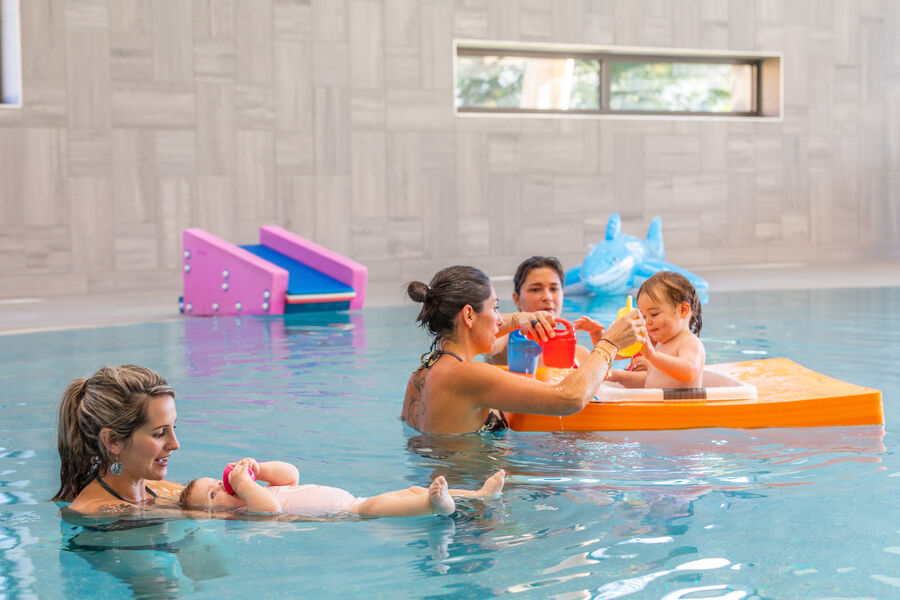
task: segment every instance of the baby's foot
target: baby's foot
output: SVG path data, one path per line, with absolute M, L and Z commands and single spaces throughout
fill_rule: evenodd
M 449 493 L 447 481 L 442 475 L 433 480 L 428 489 L 430 503 L 435 514 L 450 516 L 455 510 L 455 502 Z
M 478 492 L 478 497 L 491 497 L 498 496 L 501 492 L 504 486 L 506 473 L 503 469 L 500 469 L 486 480 L 482 487 Z

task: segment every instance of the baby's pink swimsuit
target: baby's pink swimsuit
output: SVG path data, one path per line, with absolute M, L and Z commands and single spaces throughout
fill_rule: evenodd
M 352 508 L 367 498 L 356 498 L 345 490 L 337 488 L 312 484 L 300 485 L 268 486 L 267 489 L 281 505 L 281 509 L 283 513 L 306 516 L 321 516 L 353 512 Z

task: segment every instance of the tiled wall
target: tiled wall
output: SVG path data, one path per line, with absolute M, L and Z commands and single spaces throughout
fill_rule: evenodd
M 462 261 L 481 266 L 492 274 L 510 273 L 520 259 L 533 253 L 554 253 L 571 265 L 602 235 L 611 210 L 622 213 L 626 233 L 642 234 L 653 215 L 661 214 L 669 258 L 686 266 L 858 258 L 900 251 L 900 1 L 879 0 L 21 0 L 24 108 L 0 110 L 0 297 L 71 294 L 180 286 L 180 229 L 195 225 L 236 243 L 254 243 L 258 225 L 278 224 L 368 265 L 373 280 L 427 278 L 439 267 Z M 783 122 L 454 117 L 451 45 L 453 38 L 777 52 L 784 53 L 785 115 Z

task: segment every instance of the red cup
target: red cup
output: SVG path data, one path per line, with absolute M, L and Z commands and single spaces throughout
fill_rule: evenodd
M 234 467 L 231 465 L 227 465 L 224 469 L 223 476 L 223 487 L 226 492 L 230 495 L 234 495 L 235 491 L 230 484 L 229 477 Z M 254 472 L 252 469 L 248 469 L 251 480 L 255 481 L 256 477 Z
M 554 327 L 555 337 L 542 342 L 538 339 L 534 340 L 542 345 L 543 349 L 543 361 L 545 366 L 556 368 L 570 368 L 574 366 L 576 342 L 576 336 L 573 325 L 567 320 L 560 318 L 556 318 Z M 564 329 L 560 330 L 555 327 L 563 325 Z

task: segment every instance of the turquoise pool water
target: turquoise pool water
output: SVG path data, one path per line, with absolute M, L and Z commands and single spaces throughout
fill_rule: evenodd
M 397 421 L 406 379 L 428 344 L 414 324 L 413 306 L 280 318 L 207 319 L 0 337 L 0 597 L 254 597 L 260 594 L 338 598 L 721 598 L 900 598 L 900 509 L 896 500 L 900 474 L 897 453 L 900 333 L 900 289 L 757 293 L 713 293 L 704 310 L 703 338 L 710 363 L 783 355 L 827 375 L 883 390 L 886 427 L 599 433 L 505 433 L 481 436 L 423 436 Z M 303 481 L 339 486 L 363 496 L 425 482 L 444 473 L 454 486 L 472 487 L 501 466 L 511 474 L 501 500 L 461 501 L 454 517 L 326 522 L 180 521 L 131 531 L 89 535 L 60 520 L 58 505 L 48 501 L 59 483 L 55 436 L 56 403 L 66 382 L 103 364 L 142 363 L 161 371 L 177 389 L 179 450 L 169 464 L 171 480 L 218 473 L 225 460 L 248 455 L 297 463 Z M 622 301 L 566 304 L 571 317 L 585 311 L 608 322 Z

